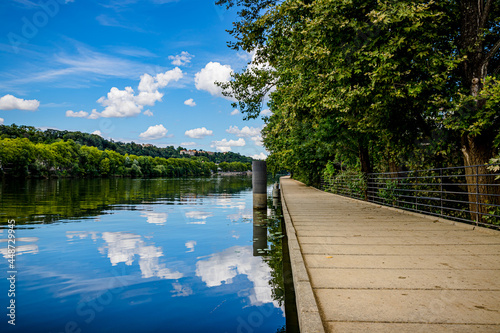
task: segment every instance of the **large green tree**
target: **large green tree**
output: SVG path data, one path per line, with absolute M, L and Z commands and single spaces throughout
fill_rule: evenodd
M 500 127 L 499 83 L 500 49 L 500 2 L 491 0 L 418 1 L 318 0 L 314 1 L 220 0 L 218 4 L 238 7 L 240 19 L 230 32 L 236 40 L 231 47 L 255 53 L 253 64 L 245 72 L 236 74 L 233 81 L 223 86 L 227 94 L 238 99 L 240 108 L 249 118 L 257 116 L 267 97 L 272 113 L 264 130 L 264 143 L 271 153 L 270 162 L 284 164 L 292 170 L 302 171 L 314 169 L 311 164 L 321 165 L 328 158 L 357 151 L 358 161 L 363 171 L 370 171 L 375 160 L 378 168 L 396 170 L 401 166 L 444 166 L 454 162 L 460 146 L 464 166 L 484 165 L 496 154 Z M 479 189 L 482 194 L 493 189 L 485 185 L 492 182 L 485 167 L 466 168 L 469 181 L 484 184 Z M 476 198 L 471 186 L 469 200 L 483 202 L 495 200 L 482 195 Z M 303 149 L 310 144 L 317 149 Z M 483 209 L 472 205 L 471 211 Z

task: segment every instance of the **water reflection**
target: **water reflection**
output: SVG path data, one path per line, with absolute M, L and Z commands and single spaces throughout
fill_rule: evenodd
M 239 291 L 240 295 L 246 295 L 250 305 L 257 306 L 267 303 L 272 303 L 276 308 L 280 307 L 279 303 L 273 299 L 270 285 L 271 275 L 271 270 L 269 266 L 258 257 L 253 257 L 252 246 L 236 246 L 227 249 L 221 252 L 212 254 L 209 259 L 201 260 L 196 263 L 196 275 L 199 276 L 208 287 L 216 287 L 225 284 L 232 284 L 235 277 L 239 275 L 244 275 L 253 283 L 251 287 Z
M 63 220 L 82 220 L 82 218 L 91 218 L 104 214 L 111 209 L 115 210 L 120 208 L 128 210 L 137 209 L 136 204 L 171 204 L 196 202 L 200 198 L 208 197 L 213 192 L 227 197 L 222 199 L 221 204 L 232 194 L 251 189 L 251 177 L 214 177 L 212 178 L 180 179 L 141 179 L 119 178 L 87 179 L 59 179 L 39 180 L 7 179 L 0 184 L 0 225 L 6 225 L 8 219 L 15 219 L 18 225 L 28 223 L 51 223 Z M 154 217 L 151 223 L 156 223 Z
M 197 243 L 196 241 L 189 241 L 185 243 L 186 248 L 188 248 L 188 251 L 185 252 L 194 252 L 194 248 Z
M 253 211 L 253 256 L 261 256 L 266 255 L 267 243 L 268 239 L 267 220 L 267 210 L 265 209 L 254 208 Z
M 207 218 L 214 216 L 213 213 L 205 211 L 198 211 L 192 210 L 194 211 L 189 211 L 185 213 L 185 217 L 189 220 L 191 220 L 187 223 L 192 224 L 205 224 Z
M 147 219 L 147 223 L 158 224 L 162 225 L 166 223 L 167 222 L 168 214 L 166 213 L 145 212 L 144 212 L 141 215 L 141 217 L 146 217 Z
M 244 320 L 266 308 L 265 321 L 256 326 L 250 325 L 253 332 L 275 332 L 284 322 L 277 269 L 281 260 L 273 239 L 267 248 L 267 233 L 274 233 L 273 224 L 267 225 L 266 211 L 253 216 L 247 207 L 251 207 L 251 178 L 233 180 L 210 179 L 186 181 L 182 180 L 143 180 L 119 179 L 60 182 L 56 186 L 51 182 L 45 182 L 46 188 L 33 182 L 25 185 L 36 192 L 30 193 L 27 187 L 17 191 L 4 184 L 1 204 L 7 213 L 18 216 L 18 264 L 24 278 L 19 280 L 17 297 L 23 305 L 21 310 L 24 320 L 16 327 L 17 331 L 61 332 L 65 330 L 65 322 L 75 322 L 82 333 L 105 331 L 135 332 L 140 331 L 207 332 L 236 332 Z M 7 256 L 6 230 L 0 227 L 0 254 Z M 0 261 L 0 269 L 6 271 L 6 260 Z M 0 331 L 10 332 L 9 328 L 0 323 Z M 65 223 L 38 225 L 44 221 Z M 5 289 L 7 281 L 0 281 L 0 289 Z M 48 221 L 46 212 L 54 212 Z
M 120 232 L 103 232 L 102 239 L 106 242 L 105 246 L 99 248 L 99 252 L 104 255 L 107 251 L 107 256 L 110 260 L 111 264 L 114 266 L 122 262 L 130 266 L 134 262 L 135 256 L 139 256 L 138 262 L 143 278 L 158 277 L 162 279 L 179 279 L 183 277 L 182 273 L 171 270 L 165 267 L 165 264 L 160 264 L 158 258 L 163 256 L 162 248 L 153 245 L 149 245 L 141 239 L 141 236 L 133 234 Z

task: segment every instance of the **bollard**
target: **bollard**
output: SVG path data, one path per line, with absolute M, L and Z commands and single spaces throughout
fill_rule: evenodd
M 266 161 L 256 160 L 252 162 L 252 176 L 253 198 L 253 208 L 267 208 L 267 172 Z

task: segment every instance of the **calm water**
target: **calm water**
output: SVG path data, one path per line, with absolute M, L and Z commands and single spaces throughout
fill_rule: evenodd
M 9 282 L 4 277 L 0 281 L 1 332 L 277 332 L 285 325 L 280 265 L 280 241 L 266 243 L 267 232 L 276 240 L 280 238 L 279 227 L 270 220 L 267 230 L 262 225 L 266 220 L 252 211 L 251 177 L 223 177 L 207 179 L 107 179 L 4 182 L 1 187 L 0 276 L 5 277 L 9 270 L 7 256 L 8 219 L 16 220 L 16 327 L 9 325 L 7 314 Z

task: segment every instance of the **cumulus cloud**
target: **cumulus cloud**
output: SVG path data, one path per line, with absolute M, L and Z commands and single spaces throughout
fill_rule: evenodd
M 106 97 L 101 97 L 96 101 L 106 108 L 101 112 L 93 111 L 88 119 L 95 119 L 101 117 L 131 117 L 140 114 L 145 106 L 154 106 L 156 102 L 162 100 L 163 94 L 158 90 L 165 87 L 172 81 L 177 81 L 183 77 L 182 71 L 177 67 L 172 70 L 152 76 L 146 73 L 141 76 L 140 82 L 138 88 L 139 93 L 136 95 L 134 91 L 131 87 L 127 87 L 123 90 L 113 87 L 108 93 Z M 153 114 L 151 111 L 144 113 L 149 116 Z
M 168 131 L 162 124 L 158 124 L 160 125 L 151 126 L 144 132 L 139 135 L 141 138 L 150 140 L 154 140 L 162 138 L 166 136 Z
M 71 110 L 67 110 L 66 113 L 66 117 L 68 117 L 83 118 L 88 117 L 89 113 L 84 111 L 75 112 Z
M 196 104 L 192 98 L 189 99 L 185 101 L 184 102 L 185 105 L 192 107 L 196 106 Z
M 262 147 L 263 145 L 263 140 L 262 136 L 258 135 L 259 136 L 255 136 L 250 138 L 250 139 L 255 142 L 253 143 L 257 146 L 258 146 Z
M 172 55 L 171 54 L 168 58 L 168 59 L 173 61 L 171 63 L 176 66 L 183 66 L 189 63 L 194 56 L 185 51 L 183 51 L 179 54 L 174 56 Z
M 153 112 L 152 111 L 148 109 L 149 110 L 144 111 L 144 113 L 143 114 L 147 116 L 153 116 Z
M 233 115 L 237 115 L 239 112 L 239 110 L 238 109 L 234 109 L 231 113 L 232 117 Z
M 4 123 L 4 119 L 2 118 L 0 118 L 0 125 L 3 125 Z
M 264 160 L 268 157 L 263 153 L 261 152 L 260 154 L 256 154 L 251 156 L 253 159 L 260 160 Z
M 261 111 L 261 115 L 266 116 L 271 116 L 273 113 L 268 109 L 263 110 Z
M 229 65 L 222 65 L 218 62 L 209 62 L 205 67 L 195 74 L 195 85 L 198 90 L 203 90 L 207 91 L 214 96 L 223 97 L 222 93 L 222 89 L 214 83 L 216 82 L 226 82 L 230 80 L 231 74 L 233 71 Z
M 197 144 L 194 142 L 183 142 L 179 145 L 183 147 L 191 146 L 195 146 Z
M 261 132 L 261 128 L 254 127 L 250 127 L 246 126 L 241 129 L 238 128 L 238 126 L 231 126 L 225 131 L 228 133 L 236 135 L 238 137 L 252 137 L 259 136 Z
M 96 130 L 90 134 L 94 134 L 102 137 L 102 134 L 100 130 Z
M 0 110 L 17 110 L 36 111 L 41 103 L 37 100 L 27 100 L 21 99 L 9 94 L 8 94 L 0 98 Z
M 191 138 L 198 139 L 200 139 L 206 136 L 210 136 L 213 135 L 213 131 L 212 130 L 208 130 L 204 127 L 200 128 L 199 128 L 188 130 L 185 133 L 185 135 Z
M 235 135 L 238 137 L 244 137 L 249 138 L 258 146 L 263 146 L 261 132 L 261 128 L 254 127 L 250 127 L 246 126 L 241 129 L 240 129 L 236 126 L 229 126 L 231 127 L 225 131 L 229 133 Z
M 237 140 L 230 140 L 224 139 L 220 141 L 213 141 L 211 147 L 213 147 L 217 150 L 221 152 L 226 152 L 231 151 L 232 147 L 241 147 L 246 145 L 245 139 L 241 138 Z

